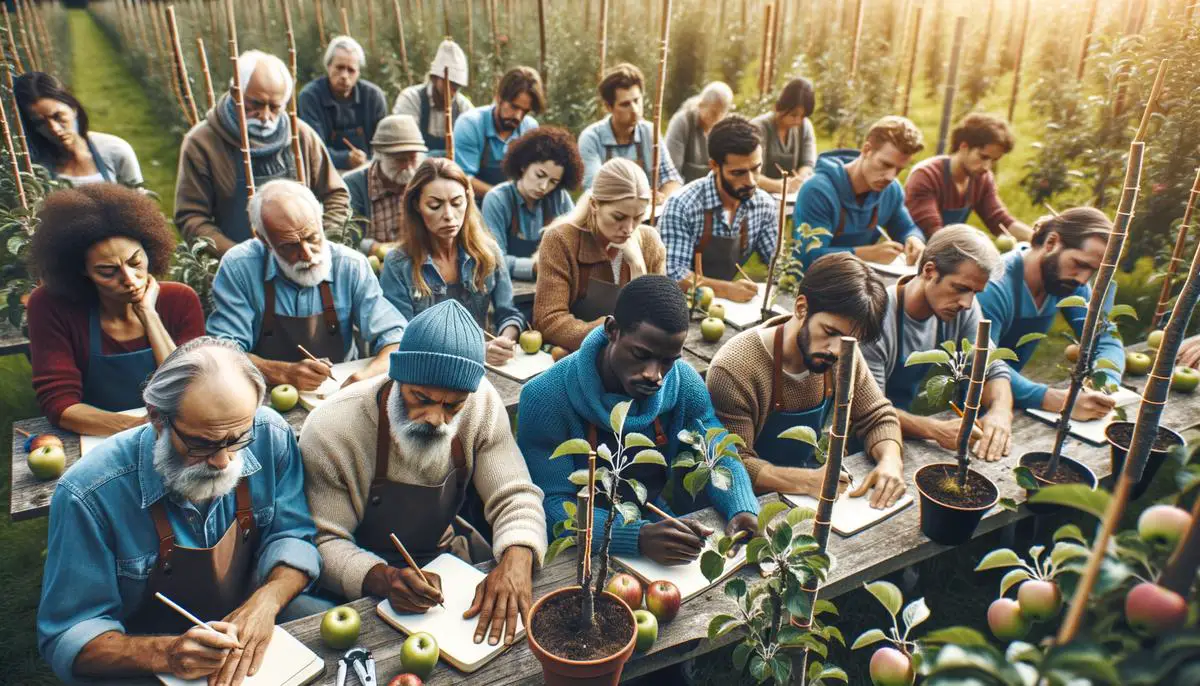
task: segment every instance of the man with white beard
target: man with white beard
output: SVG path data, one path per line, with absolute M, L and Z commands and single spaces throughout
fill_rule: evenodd
M 157 673 L 234 685 L 259 668 L 276 623 L 304 616 L 313 598 L 302 593 L 320 575 L 321 563 L 303 487 L 303 465 L 291 428 L 275 411 L 261 406 L 266 387 L 263 377 L 233 343 L 203 336 L 177 347 L 152 376 L 142 394 L 151 422 L 112 436 L 64 474 L 51 502 L 47 556 L 37 622 L 40 652 L 61 680 L 107 683 L 118 677 Z M 218 630 L 195 627 L 154 597 L 160 592 Z
M 351 600 L 370 595 L 388 599 L 397 612 L 424 612 L 443 599 L 440 578 L 427 572 L 428 584 L 403 559 L 388 538 L 394 532 L 421 566 L 446 551 L 474 564 L 494 558 L 499 562 L 474 591 L 474 602 L 465 617 L 479 616 L 474 642 L 512 643 L 519 613 L 528 627 L 533 568 L 540 565 L 547 543 L 542 491 L 534 485 L 510 429 L 509 418 L 499 394 L 485 378 L 483 335 L 469 311 L 453 298 L 428 308 L 412 319 L 397 352 L 392 353 L 388 377 L 356 385 L 325 401 L 308 417 L 300 437 L 307 475 L 305 488 L 318 532 L 317 545 L 326 565 L 321 580 L 322 588 Z M 479 495 L 493 534 L 491 546 L 458 515 L 471 484 Z
M 214 308 L 206 324 L 209 335 L 235 340 L 264 375 L 269 385 L 290 384 L 303 391 L 316 389 L 331 373 L 330 362 L 353 360 L 359 357 L 354 335 L 360 336 L 375 358 L 365 367 L 348 378 L 345 385 L 386 372 L 389 355 L 402 337 L 406 320 L 383 296 L 379 282 L 364 256 L 349 248 L 327 241 L 323 230 L 320 204 L 309 188 L 289 180 L 275 180 L 261 187 L 250 203 L 249 214 L 256 240 L 242 242 L 223 256 L 212 286 Z M 323 361 L 313 361 L 303 353 L 301 347 Z
M 344 179 L 351 195 L 351 207 L 355 216 L 365 217 L 368 223 L 359 249 L 366 254 L 374 254 L 382 261 L 398 239 L 399 228 L 403 215 L 403 198 L 408 183 L 428 151 L 415 120 L 410 115 L 389 115 L 380 121 L 371 140 L 373 159 L 370 165 L 347 174 Z

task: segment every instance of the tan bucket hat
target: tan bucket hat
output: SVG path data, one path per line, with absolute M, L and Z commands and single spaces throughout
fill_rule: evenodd
M 376 152 L 389 153 L 414 152 L 427 152 L 429 148 L 425 145 L 417 123 L 411 115 L 389 115 L 379 121 L 371 141 L 372 150 Z

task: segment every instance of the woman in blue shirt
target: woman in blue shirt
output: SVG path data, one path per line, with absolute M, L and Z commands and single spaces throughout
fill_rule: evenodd
M 583 175 L 583 163 L 574 137 L 567 130 L 551 127 L 542 127 L 526 133 L 510 143 L 503 162 L 503 171 L 509 180 L 493 188 L 483 199 L 482 208 L 484 222 L 500 245 L 510 277 L 532 282 L 536 277 L 536 256 L 543 228 L 575 207 L 567 190 L 576 190 Z
M 487 330 L 489 304 L 493 310 L 492 319 L 496 336 L 487 343 L 487 364 L 500 365 L 512 357 L 515 343 L 526 322 L 513 303 L 512 284 L 498 245 L 482 225 L 468 177 L 457 164 L 445 158 L 427 158 L 417 169 L 405 193 L 399 241 L 396 248 L 387 255 L 381 275 L 381 287 L 386 298 L 408 319 L 431 306 L 449 298 L 457 300 L 469 310 L 482 329 Z

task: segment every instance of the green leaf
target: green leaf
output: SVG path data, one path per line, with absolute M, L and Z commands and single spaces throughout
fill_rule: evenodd
M 596 452 L 598 457 L 611 466 L 613 465 L 613 455 L 611 449 L 605 444 L 600 444 L 597 448 Z
M 625 523 L 630 523 L 635 522 L 641 519 L 641 515 L 640 510 L 634 502 L 622 501 L 616 507 L 617 511 L 620 513 Z
M 1032 575 L 1024 569 L 1019 568 L 1011 570 L 1005 574 L 1001 581 L 999 595 L 1001 598 L 1013 587 L 1022 582 L 1032 578 Z
M 768 665 L 759 655 L 755 655 L 750 659 L 749 670 L 752 678 L 759 682 L 765 681 L 770 675 L 770 670 Z
M 1095 369 L 1107 369 L 1120 372 L 1119 366 L 1111 360 L 1106 358 L 1098 358 L 1095 362 Z
M 1077 543 L 1066 541 L 1060 541 L 1053 548 L 1050 555 L 1050 560 L 1056 567 L 1060 567 L 1071 560 L 1088 558 L 1090 554 L 1090 550 L 1086 547 Z
M 743 642 L 734 648 L 732 656 L 733 667 L 740 673 L 745 669 L 751 654 L 752 649 L 750 644 Z
M 574 455 L 581 454 L 585 455 L 591 452 L 592 449 L 588 441 L 581 439 L 570 439 L 560 444 L 551 455 L 549 459 L 553 460 L 564 455 Z
M 816 512 L 812 508 L 804 507 L 796 507 L 789 511 L 785 519 L 793 528 L 804 522 L 815 518 Z
M 827 626 L 824 630 L 827 636 L 830 641 L 837 641 L 840 645 L 845 646 L 845 640 L 840 629 L 835 626 Z
M 588 483 L 588 477 L 589 471 L 587 468 L 573 471 L 569 476 L 570 483 L 579 486 L 586 486 Z
M 956 388 L 953 377 L 945 375 L 938 375 L 929 378 L 925 386 L 925 393 L 931 409 L 940 410 L 947 408 Z
M 714 640 L 734 629 L 741 624 L 740 620 L 728 614 L 718 614 L 711 619 L 708 626 L 707 636 L 710 641 Z
M 960 647 L 969 647 L 973 646 L 982 647 L 988 646 L 988 640 L 978 631 L 968 627 L 958 626 L 941 629 L 931 632 L 924 637 L 923 642 L 933 644 L 953 644 Z
M 725 557 L 710 549 L 705 551 L 701 554 L 700 561 L 700 566 L 702 573 L 709 582 L 714 582 L 721 576 L 724 570 Z
M 774 501 L 765 504 L 761 508 L 757 519 L 758 529 L 761 532 L 765 532 L 767 527 L 776 516 L 788 509 L 788 505 L 781 501 Z
M 908 605 L 903 610 L 902 617 L 906 630 L 906 634 L 914 628 L 924 622 L 931 616 L 931 612 L 925 602 L 924 598 L 919 598 Z
M 577 515 L 577 503 L 570 501 L 564 501 L 562 505 L 564 512 L 569 519 L 575 519 Z
M 986 362 L 988 366 L 997 361 L 1007 361 L 1018 362 L 1020 357 L 1012 350 L 1005 348 L 996 348 L 989 351 Z
M 786 553 L 791 545 L 793 532 L 792 527 L 785 522 L 783 522 L 776 527 L 770 538 L 772 551 L 777 555 Z
M 786 608 L 791 617 L 803 618 L 811 617 L 812 606 L 807 593 L 801 592 L 793 593 L 786 597 Z
M 1036 332 L 1034 333 L 1029 333 L 1022 336 L 1018 341 L 1015 347 L 1020 348 L 1027 344 L 1038 341 L 1039 341 L 1047 337 L 1045 333 Z
M 631 478 L 626 480 L 629 485 L 634 492 L 635 496 L 639 504 L 645 504 L 647 497 L 647 489 L 640 481 Z
M 1029 498 L 1029 503 L 1040 504 L 1052 504 L 1068 506 L 1093 515 L 1102 520 L 1111 497 L 1107 492 L 1100 490 L 1095 490 L 1083 484 L 1051 485 L 1043 488 Z
M 1115 304 L 1110 311 L 1108 317 L 1109 321 L 1114 321 L 1119 317 L 1130 317 L 1135 320 L 1138 320 L 1138 315 L 1136 310 L 1132 305 L 1121 303 L 1123 304 Z
M 544 557 L 544 564 L 548 564 L 555 559 L 567 548 L 575 545 L 576 540 L 574 535 L 556 539 L 550 543 Z
M 729 468 L 722 466 L 718 466 L 710 473 L 712 485 L 719 490 L 723 491 L 727 491 L 731 486 L 733 478 L 732 472 Z
M 1005 510 L 1014 512 L 1019 509 L 1019 504 L 1013 498 L 1003 497 L 998 500 L 998 506 Z
M 621 436 L 625 419 L 632 403 L 631 401 L 625 401 L 616 404 L 610 413 L 610 428 L 615 436 Z
M 705 432 L 704 443 L 710 445 L 727 432 L 724 428 L 712 427 Z
M 624 436 L 624 446 L 626 449 L 640 447 L 651 448 L 655 447 L 654 442 L 643 434 L 636 432 L 630 432 Z
M 1035 491 L 1040 490 L 1041 485 L 1032 472 L 1028 467 L 1018 466 L 1013 469 L 1014 477 L 1018 485 L 1022 488 L 1031 491 Z
M 683 485 L 694 500 L 700 492 L 708 483 L 710 471 L 707 467 L 702 465 L 687 474 L 683 478 Z
M 835 666 L 825 666 L 820 672 L 816 674 L 814 679 L 810 679 L 810 681 L 818 681 L 827 679 L 841 681 L 848 684 L 848 674 L 842 669 Z
M 813 428 L 803 425 L 796 425 L 784 431 L 778 435 L 778 438 L 794 440 L 816 447 L 818 443 L 817 433 Z
M 659 450 L 650 449 L 646 449 L 639 452 L 634 458 L 632 464 L 650 464 L 660 466 L 666 469 L 667 463 L 665 458 Z
M 791 663 L 790 658 L 778 656 L 770 660 L 770 664 L 776 684 L 784 685 L 788 683 L 791 673 Z
M 745 442 L 740 436 L 730 431 L 726 436 L 721 439 L 713 452 L 715 457 L 720 458 L 731 452 L 736 457 L 737 453 L 735 446 L 745 447 Z
M 751 564 L 756 564 L 762 560 L 761 553 L 768 546 L 768 541 L 764 538 L 760 537 L 756 537 L 749 542 L 746 547 L 747 562 Z
M 731 598 L 737 599 L 747 594 L 747 585 L 744 579 L 734 578 L 725 584 L 724 589 L 724 593 Z
M 1082 296 L 1075 295 L 1065 298 L 1057 303 L 1057 307 L 1061 309 L 1071 307 L 1086 307 L 1087 303 Z
M 1072 540 L 1086 545 L 1087 541 L 1078 526 L 1074 524 L 1066 524 L 1055 531 L 1053 535 L 1053 541 Z
M 836 616 L 838 615 L 838 610 L 832 601 L 821 599 L 814 604 L 814 616 L 819 616 L 823 614 L 830 614 Z
M 910 354 L 905 363 L 905 367 L 923 364 L 944 365 L 949 365 L 951 361 L 951 355 L 942 350 L 931 350 L 929 351 L 918 351 Z
M 1017 566 L 1021 564 L 1020 558 L 1012 549 L 1002 548 L 990 552 L 979 562 L 974 571 L 978 572 L 986 570 Z
M 697 433 L 685 429 L 678 432 L 677 437 L 680 442 L 690 446 L 694 446 L 698 445 L 700 438 Z
M 887 635 L 881 630 L 876 628 L 868 630 L 858 637 L 851 646 L 851 650 L 855 650 L 872 645 L 879 642 L 888 640 Z
M 869 584 L 865 584 L 864 588 L 880 602 L 894 619 L 900 611 L 903 601 L 903 596 L 898 587 L 891 583 L 886 581 L 878 581 Z
M 697 463 L 696 459 L 689 453 L 683 453 L 676 458 L 672 465 L 672 468 L 682 468 L 689 469 L 695 467 Z

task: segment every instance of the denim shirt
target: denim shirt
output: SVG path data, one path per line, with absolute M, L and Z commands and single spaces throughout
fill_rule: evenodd
M 256 238 L 238 244 L 223 256 L 211 289 L 215 306 L 205 326 L 209 335 L 235 340 L 246 352 L 254 349 L 260 336 L 264 306 L 264 262 L 267 279 L 274 279 L 276 294 L 275 314 L 286 316 L 311 316 L 323 312 L 319 287 L 301 288 L 279 273 L 277 263 L 264 243 Z M 332 267 L 326 280 L 331 283 L 334 304 L 346 349 L 344 361 L 357 358 L 352 328 L 356 328 L 373 352 L 400 341 L 407 321 L 383 296 L 378 280 L 372 271 L 365 256 L 345 246 L 331 243 Z
M 482 204 L 482 216 L 485 223 L 500 247 L 511 278 L 534 282 L 534 257 L 513 257 L 508 250 L 508 240 L 511 233 L 511 223 L 515 212 L 518 218 L 519 238 L 539 242 L 543 231 L 543 220 L 548 215 L 553 218 L 563 217 L 574 208 L 574 203 L 566 189 L 558 187 L 552 190 L 530 209 L 515 189 L 515 181 L 506 181 L 485 195 Z
M 390 251 L 384 262 L 380 280 L 384 296 L 404 317 L 409 318 L 432 306 L 447 293 L 448 286 L 434 264 L 431 256 L 427 256 L 422 269 L 424 280 L 433 293 L 427 296 L 417 296 L 413 289 L 412 258 L 400 248 Z M 497 334 L 510 324 L 520 329 L 526 328 L 524 318 L 514 305 L 511 279 L 501 255 L 496 251 L 497 269 L 485 279 L 484 292 L 474 291 L 474 274 L 476 263 L 460 245 L 458 249 L 459 282 L 467 286 L 468 293 L 463 304 L 473 314 L 477 312 L 487 312 L 489 302 L 493 309 L 492 319 Z
M 179 546 L 213 547 L 235 519 L 236 499 L 233 491 L 202 509 L 169 493 L 153 465 L 156 434 L 153 425 L 147 424 L 119 433 L 96 448 L 86 459 L 76 462 L 59 481 L 50 504 L 47 554 L 37 618 L 39 649 L 59 678 L 73 683 L 73 665 L 83 646 L 108 631 L 124 632 L 123 621 L 137 610 L 144 599 L 148 578 L 157 561 L 159 542 L 149 507 L 164 497 L 169 518 Z M 303 571 L 312 581 L 320 576 L 321 561 L 315 545 L 315 532 L 304 491 L 303 464 L 292 428 L 273 410 L 263 407 L 257 411 L 253 425 L 254 439 L 242 453 L 242 479 L 248 479 L 256 524 L 260 531 L 259 548 L 254 554 L 252 586 L 259 587 L 279 563 Z
M 468 176 L 474 177 L 480 175 L 483 158 L 483 149 L 486 144 L 489 149 L 489 161 L 497 165 L 505 156 L 509 143 L 525 133 L 538 127 L 538 122 L 533 116 L 527 115 L 522 119 L 517 128 L 505 139 L 501 139 L 495 125 L 493 114 L 495 104 L 478 107 L 463 113 L 455 121 L 453 130 L 455 161 Z

